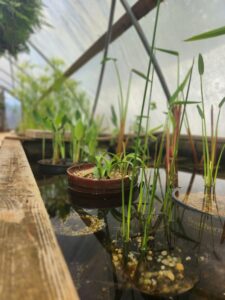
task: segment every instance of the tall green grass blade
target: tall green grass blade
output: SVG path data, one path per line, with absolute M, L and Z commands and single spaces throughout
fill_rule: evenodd
M 219 168 L 220 163 L 222 158 L 222 155 L 225 149 L 225 144 L 224 144 L 220 152 L 220 153 L 216 166 L 214 177 L 214 185 L 216 182 L 217 176 Z
M 219 104 L 218 106 L 221 110 L 222 107 L 225 102 L 225 97 L 224 97 Z
M 202 33 L 191 37 L 185 40 L 187 42 L 192 41 L 196 41 L 204 39 L 212 38 L 217 37 L 221 35 L 224 35 L 225 33 L 225 26 L 218 28 Z
M 158 47 L 154 49 L 157 49 L 155 50 L 162 52 L 175 56 L 179 56 L 179 53 L 176 51 L 167 49 L 159 48 Z
M 198 112 L 201 118 L 204 119 L 204 114 L 200 106 L 198 104 L 197 106 Z
M 179 94 L 179 93 L 183 91 L 185 87 L 189 77 L 191 73 L 192 67 L 191 67 L 187 73 L 183 81 L 178 87 L 172 96 L 170 97 L 169 102 L 171 104 L 176 100 Z
M 149 81 L 150 82 L 152 81 L 143 73 L 135 69 L 132 69 L 131 71 L 145 80 Z

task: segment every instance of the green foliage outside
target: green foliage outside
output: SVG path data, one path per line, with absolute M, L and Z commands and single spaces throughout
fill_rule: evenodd
M 17 78 L 20 83 L 13 92 L 15 97 L 21 101 L 22 109 L 22 119 L 19 130 L 23 131 L 28 128 L 43 129 L 52 129 L 48 122 L 44 120 L 49 117 L 49 111 L 51 111 L 52 120 L 60 117 L 59 116 L 65 113 L 68 119 L 73 119 L 77 110 L 79 110 L 83 115 L 88 115 L 89 111 L 89 102 L 85 93 L 79 89 L 79 83 L 72 79 L 69 79 L 57 88 L 43 100 L 39 100 L 42 95 L 48 86 L 63 74 L 63 67 L 64 65 L 62 61 L 57 59 L 52 59 L 51 62 L 54 66 L 54 70 L 52 67 L 48 66 L 41 68 L 36 65 L 33 65 L 27 62 L 22 65 L 17 75 Z
M 35 32 L 35 30 L 39 29 L 43 20 L 42 15 L 42 0 L 0 0 L 0 56 L 8 52 L 11 56 L 16 56 L 19 52 L 28 50 L 27 42 L 31 34 Z

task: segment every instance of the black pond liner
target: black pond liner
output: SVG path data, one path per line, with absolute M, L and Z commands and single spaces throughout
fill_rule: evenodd
M 205 236 L 207 242 L 207 238 L 209 238 L 209 234 L 221 241 L 223 237 L 225 230 L 225 217 L 217 215 L 202 211 L 183 202 L 178 198 L 177 193 L 179 193 L 179 187 L 172 192 L 172 197 L 174 204 L 174 217 L 176 221 L 173 223 L 172 228 L 176 230 L 176 232 L 184 228 L 188 235 L 188 238 L 196 242 L 201 242 L 203 233 L 207 233 Z M 182 228 L 181 226 L 177 224 L 182 224 Z
M 67 159 L 68 160 L 63 160 L 59 162 L 61 163 L 56 164 L 52 164 L 52 159 L 42 159 L 37 162 L 38 164 L 38 171 L 43 174 L 48 175 L 55 175 L 66 174 L 66 170 L 72 165 L 72 161 Z

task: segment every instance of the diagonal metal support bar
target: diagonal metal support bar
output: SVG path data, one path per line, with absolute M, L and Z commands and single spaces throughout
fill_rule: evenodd
M 127 1 L 128 0 L 120 0 L 127 14 L 130 18 L 132 23 L 136 30 L 138 35 L 141 40 L 144 47 L 146 51 L 152 60 L 153 65 L 158 77 L 161 84 L 163 90 L 167 99 L 168 102 L 170 98 L 170 92 L 163 74 L 156 58 L 153 52 L 152 50 L 151 52 L 151 46 L 150 46 L 146 37 L 141 27 L 132 11 L 132 10 Z
M 95 113 L 99 97 L 101 89 L 104 73 L 106 60 L 108 53 L 109 44 L 111 39 L 112 29 L 114 14 L 116 4 L 116 0 L 112 0 L 111 5 L 109 20 L 108 25 L 108 29 L 105 41 L 105 46 L 103 56 L 101 69 L 99 79 L 94 102 L 92 109 L 91 120 L 91 122 L 93 118 Z

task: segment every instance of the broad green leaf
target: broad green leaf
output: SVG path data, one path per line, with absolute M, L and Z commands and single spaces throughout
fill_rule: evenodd
M 180 92 L 182 92 L 188 80 L 192 70 L 192 66 L 187 73 L 183 81 L 178 87 L 172 96 L 170 97 L 169 102 L 171 104 L 176 100 Z
M 132 69 L 131 71 L 142 78 L 150 82 L 152 81 L 148 78 L 147 77 L 145 74 L 135 69 Z
M 205 32 L 191 37 L 185 40 L 186 41 L 196 41 L 204 39 L 212 38 L 220 36 L 220 35 L 224 35 L 225 33 L 225 26 L 222 27 L 218 28 L 217 28 L 210 31 Z
M 159 48 L 154 48 L 158 51 L 163 52 L 171 55 L 178 56 L 179 56 L 179 53 L 176 51 L 167 49 Z
M 221 108 L 225 102 L 225 97 L 224 97 L 219 104 L 218 107 Z
M 199 114 L 202 119 L 204 119 L 204 114 L 202 110 L 198 104 L 197 107 Z
M 201 54 L 199 54 L 198 59 L 198 70 L 200 75 L 203 75 L 204 73 L 204 62 L 203 58 Z
M 75 128 L 74 132 L 75 136 L 75 137 L 79 142 L 84 136 L 84 126 L 81 120 L 79 120 L 76 125 Z
M 63 128 L 64 126 L 68 121 L 68 119 L 66 115 L 63 115 L 61 123 L 61 127 Z

